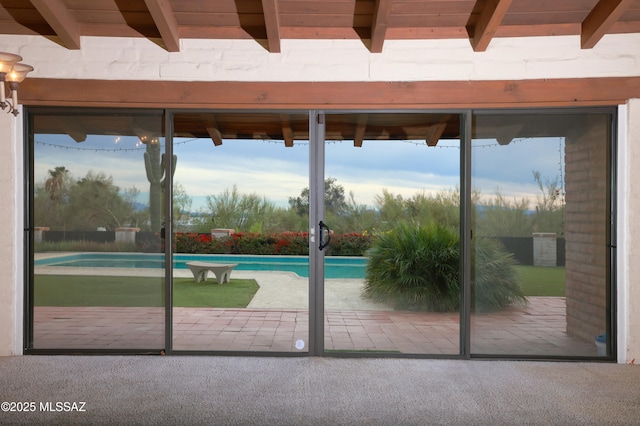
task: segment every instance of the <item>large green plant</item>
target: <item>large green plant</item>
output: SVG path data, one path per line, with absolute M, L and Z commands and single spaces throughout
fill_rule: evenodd
M 383 233 L 376 238 L 367 254 L 369 258 L 363 294 L 373 300 L 389 304 L 398 309 L 420 310 L 438 312 L 454 311 L 459 309 L 460 297 L 460 241 L 458 232 L 455 228 L 434 223 L 425 226 L 402 224 L 390 231 Z M 514 268 L 513 256 L 504 250 L 496 240 L 483 239 L 475 243 L 476 253 L 473 257 L 472 296 L 471 304 L 475 311 L 486 311 L 499 309 L 513 303 L 526 301 L 517 283 L 517 274 Z
M 514 267 L 516 263 L 512 253 L 506 251 L 498 239 L 480 237 L 472 240 L 472 266 L 471 277 L 472 283 L 471 288 L 472 306 L 475 312 L 493 311 L 512 304 L 520 304 L 525 303 L 526 299 L 518 283 L 518 272 Z
M 369 260 L 367 267 L 364 295 L 376 301 L 388 303 L 398 309 L 405 309 L 435 311 L 451 311 L 457 309 L 459 302 L 459 265 L 460 261 L 459 238 L 456 231 L 449 227 L 433 223 L 427 226 L 414 226 L 402 224 L 392 230 L 381 234 L 375 239 L 371 248 L 367 253 Z

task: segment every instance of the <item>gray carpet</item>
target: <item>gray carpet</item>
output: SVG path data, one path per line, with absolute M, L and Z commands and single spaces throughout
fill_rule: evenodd
M 0 402 L 34 402 L 35 412 L 0 412 L 0 424 L 117 424 L 250 425 L 417 425 L 443 424 L 477 425 L 550 424 L 564 425 L 605 424 L 640 424 L 640 366 L 593 363 L 371 359 L 146 356 L 24 356 L 0 358 Z M 67 408 L 84 408 L 84 412 L 66 412 Z M 64 403 L 86 402 L 85 406 L 68 404 Z

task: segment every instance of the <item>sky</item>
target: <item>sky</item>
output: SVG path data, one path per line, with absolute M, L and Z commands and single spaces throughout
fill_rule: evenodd
M 178 158 L 174 181 L 182 185 L 193 199 L 192 212 L 202 208 L 208 195 L 216 195 L 236 185 L 241 194 L 256 193 L 281 206 L 287 207 L 289 197 L 299 196 L 302 190 L 309 186 L 309 141 L 295 141 L 294 147 L 288 148 L 280 141 L 244 140 L 225 140 L 221 146 L 214 146 L 211 139 L 175 139 L 174 153 Z M 325 145 L 325 178 L 334 177 L 348 195 L 351 191 L 357 203 L 373 206 L 376 195 L 381 195 L 383 188 L 394 194 L 409 197 L 419 192 L 433 193 L 460 187 L 460 142 L 456 140 L 441 140 L 436 147 L 427 147 L 423 141 L 364 141 L 362 147 L 354 147 L 353 142 L 327 141 Z M 66 135 L 36 134 L 34 177 L 36 184 L 45 182 L 48 172 L 58 166 L 65 166 L 76 180 L 83 177 L 90 171 L 106 173 L 122 189 L 134 187 L 140 191 L 140 203 L 147 203 L 149 186 L 144 167 L 144 147 L 136 137 L 100 136 L 89 135 L 86 141 L 79 144 Z M 509 199 L 527 197 L 533 202 L 539 191 L 532 172 L 539 170 L 544 180 L 560 179 L 563 171 L 563 138 L 514 139 L 509 145 L 501 146 L 494 140 L 473 140 L 472 145 L 472 177 L 473 187 L 481 190 L 483 195 L 491 195 L 498 191 Z

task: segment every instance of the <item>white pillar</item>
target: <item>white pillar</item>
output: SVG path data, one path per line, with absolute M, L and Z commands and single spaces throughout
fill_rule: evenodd
M 640 330 L 637 326 L 640 322 L 640 261 L 640 247 L 637 243 L 640 239 L 640 170 L 637 166 L 640 161 L 640 99 L 632 99 L 626 104 L 626 115 L 621 119 L 626 125 L 626 134 L 621 134 L 623 158 L 619 167 L 622 185 L 618 192 L 619 196 L 619 228 L 618 235 L 622 235 L 618 244 L 618 260 L 620 264 L 618 271 L 618 285 L 619 289 L 618 306 L 619 343 L 618 347 L 619 351 L 618 361 L 628 363 L 633 361 L 640 362 Z
M 557 266 L 557 233 L 544 233 L 533 233 L 533 248 L 534 266 Z
M 115 243 L 125 243 L 136 244 L 136 235 L 140 230 L 140 228 L 134 228 L 130 227 L 126 228 L 115 228 Z
M 0 110 L 0 141 L 3 151 L 0 157 L 0 191 L 3 195 L 3 201 L 0 205 L 0 219 L 5 233 L 3 242 L 0 246 L 0 269 L 5 276 L 0 282 L 0 356 L 22 355 L 23 337 L 23 274 L 22 270 L 23 260 L 23 227 L 22 178 L 23 174 L 22 161 L 22 113 L 17 117 Z

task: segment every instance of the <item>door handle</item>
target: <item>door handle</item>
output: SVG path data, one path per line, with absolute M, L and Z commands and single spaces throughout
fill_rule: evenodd
M 319 224 L 319 250 L 321 251 L 329 245 L 331 241 L 331 231 L 327 225 L 322 221 L 320 221 Z M 324 242 L 324 234 L 323 229 L 326 229 L 327 233 L 327 240 L 328 241 Z

